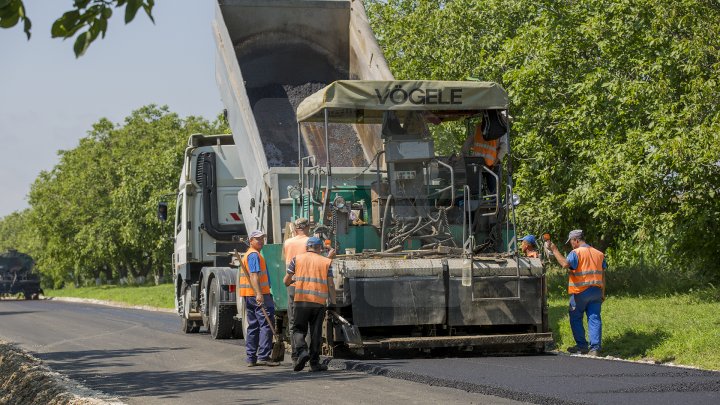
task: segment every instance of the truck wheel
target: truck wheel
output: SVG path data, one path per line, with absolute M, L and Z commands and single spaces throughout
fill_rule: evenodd
M 235 308 L 236 314 L 233 318 L 232 339 L 244 339 L 246 329 L 245 324 L 245 313 L 242 305 L 244 301 L 243 297 L 236 295 L 236 303 Z
M 243 328 L 243 322 L 242 318 L 239 320 L 234 319 L 233 321 L 232 338 L 235 339 L 241 339 L 244 337 Z
M 208 329 L 213 339 L 227 339 L 231 337 L 234 320 L 233 319 L 233 307 L 228 305 L 219 305 L 220 286 L 218 278 L 214 278 L 211 283 L 208 298 L 209 312 L 208 316 L 209 320 Z
M 204 285 L 201 284 L 200 289 L 200 312 L 202 320 L 203 325 L 206 325 L 209 330 L 208 303 L 208 293 Z
M 199 332 L 200 326 L 196 321 L 192 321 L 187 318 L 189 310 L 189 308 L 186 308 L 186 303 L 189 302 L 191 296 L 191 292 L 189 288 L 185 288 L 182 295 L 178 299 L 178 305 L 181 317 L 181 330 L 185 333 L 195 333 Z
M 236 322 L 236 326 L 238 323 L 240 327 L 239 334 L 238 338 L 244 338 L 247 334 L 248 323 L 246 314 L 245 297 L 239 296 L 237 298 L 239 301 L 238 310 L 238 314 L 241 318 L 240 322 Z
M 191 321 L 184 317 L 182 317 L 181 324 L 181 330 L 185 333 L 198 333 L 200 329 L 200 325 L 198 325 L 196 321 Z

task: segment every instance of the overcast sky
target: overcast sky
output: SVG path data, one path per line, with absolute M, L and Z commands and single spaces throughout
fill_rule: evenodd
M 0 162 L 0 217 L 28 207 L 27 196 L 31 184 L 42 170 L 50 170 L 58 161 L 57 150 L 74 148 L 95 122 L 104 117 L 120 124 L 133 110 L 152 103 L 166 105 L 181 116 L 196 115 L 212 119 L 223 109 L 214 77 L 214 41 L 212 36 L 211 23 L 214 13 L 215 0 L 158 0 L 153 12 L 154 26 L 141 9 L 131 24 L 123 25 L 124 10 L 117 10 L 111 20 L 106 37 L 95 41 L 84 56 L 76 59 L 72 50 L 73 40 L 50 39 L 50 28 L 53 21 L 72 6 L 72 0 L 25 0 L 27 12 L 33 23 L 32 38 L 28 42 L 20 24 L 12 29 L 0 29 L 0 140 L 2 144 Z

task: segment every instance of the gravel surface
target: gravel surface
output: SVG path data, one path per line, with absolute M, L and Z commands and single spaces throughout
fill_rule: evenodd
M 51 370 L 42 364 L 40 360 L 12 344 L 0 340 L 0 403 L 11 405 L 45 404 L 50 405 L 60 404 L 89 405 L 123 404 L 115 399 L 100 399 L 102 394 L 82 386 Z

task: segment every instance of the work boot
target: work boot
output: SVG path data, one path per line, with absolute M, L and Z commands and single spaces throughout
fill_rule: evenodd
M 303 370 L 307 362 L 309 361 L 310 357 L 309 353 L 306 350 L 299 355 L 297 362 L 295 362 L 293 369 L 297 372 Z
M 572 346 L 567 349 L 567 352 L 573 354 L 587 354 L 589 350 L 587 349 L 589 348 L 581 348 L 577 346 Z
M 326 371 L 328 370 L 328 366 L 324 364 L 311 364 L 311 370 L 309 371 L 315 372 Z
M 596 357 L 600 356 L 599 350 L 593 349 L 592 349 L 588 351 L 587 355 L 589 356 Z
M 261 360 L 257 362 L 258 367 L 259 366 L 265 366 L 272 367 L 279 366 L 280 364 L 280 363 L 275 361 L 269 360 Z
M 247 362 L 247 367 L 255 367 L 259 365 L 257 362 L 249 362 L 248 364 Z

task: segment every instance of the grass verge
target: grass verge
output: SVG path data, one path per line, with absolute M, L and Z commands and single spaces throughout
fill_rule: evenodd
M 609 296 L 604 303 L 602 309 L 603 331 L 603 347 L 602 354 L 632 360 L 646 360 L 700 367 L 705 369 L 720 370 L 720 353 L 717 349 L 717 343 L 720 339 L 720 302 L 705 291 L 673 295 L 665 297 L 645 297 Z M 550 323 L 557 347 L 562 350 L 575 344 L 569 325 L 568 312 L 568 296 L 563 297 L 554 297 L 549 300 L 550 312 Z
M 71 297 L 104 300 L 125 303 L 131 305 L 156 307 L 161 308 L 174 308 L 174 293 L 172 284 L 162 284 L 157 286 L 123 286 L 107 285 L 94 287 L 66 288 L 59 290 L 46 290 L 45 295 L 49 297 Z
M 694 366 L 706 369 L 720 370 L 720 353 L 716 349 L 720 334 L 720 290 L 708 281 L 704 282 L 683 271 L 669 271 L 657 268 L 634 266 L 607 269 L 607 298 L 602 308 L 603 332 L 603 354 L 631 360 L 645 360 Z M 557 347 L 562 350 L 575 344 L 570 330 L 568 314 L 567 272 L 556 266 L 549 266 L 547 274 L 550 314 L 550 324 Z

